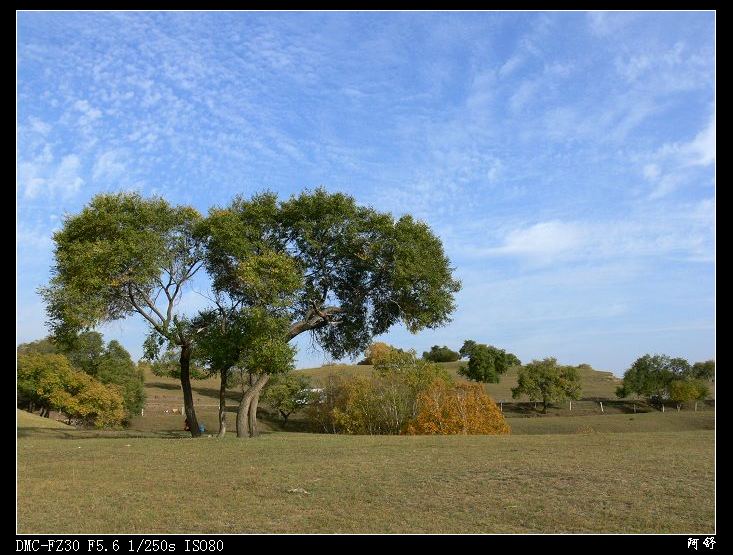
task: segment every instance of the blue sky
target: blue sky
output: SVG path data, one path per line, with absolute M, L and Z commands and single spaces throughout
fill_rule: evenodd
M 410 213 L 428 222 L 441 239 L 463 285 L 451 325 L 413 336 L 399 327 L 380 339 L 421 352 L 436 343 L 457 349 L 468 338 L 509 349 L 524 361 L 552 355 L 564 363 L 585 363 L 620 374 L 642 353 L 666 353 L 695 361 L 714 357 L 715 153 L 715 20 L 712 12 L 271 13 L 223 12 L 20 12 L 17 19 L 17 341 L 24 342 L 45 336 L 43 305 L 35 291 L 49 280 L 54 230 L 99 192 L 135 190 L 207 211 L 210 206 L 227 204 L 233 196 L 271 189 L 283 197 L 320 185 L 395 214 Z M 118 338 L 137 359 L 146 327 L 135 318 L 102 327 L 106 339 Z M 302 340 L 297 359 L 301 367 L 323 363 L 324 355 Z M 203 282 L 183 298 L 181 309 L 191 311 L 205 304 Z

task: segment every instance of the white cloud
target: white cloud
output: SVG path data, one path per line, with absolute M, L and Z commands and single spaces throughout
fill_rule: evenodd
M 43 154 L 30 161 L 20 162 L 19 167 L 19 181 L 25 197 L 30 199 L 35 198 L 42 194 L 53 196 L 57 194 L 64 198 L 70 198 L 78 192 L 84 183 L 84 179 L 80 176 L 81 160 L 75 153 L 64 156 L 58 164 L 54 165 L 50 149 L 45 149 Z
M 716 162 L 716 126 L 715 116 L 714 112 L 706 127 L 687 143 L 666 143 L 650 156 L 654 161 L 643 166 L 644 177 L 656 184 L 648 197 L 653 200 L 661 198 L 676 190 L 686 182 L 690 177 L 692 169 L 699 166 L 706 167 Z
M 95 181 L 100 180 L 114 181 L 118 179 L 126 173 L 126 165 L 124 161 L 125 154 L 122 150 L 114 149 L 105 152 L 98 157 L 92 172 L 92 177 Z
M 502 161 L 498 159 L 494 159 L 491 163 L 486 176 L 490 184 L 491 183 L 495 183 L 499 178 L 503 170 L 503 165 Z
M 492 250 L 495 255 L 513 255 L 532 258 L 542 261 L 548 261 L 562 254 L 580 247 L 583 243 L 583 232 L 581 227 L 573 223 L 566 223 L 559 221 L 548 221 L 538 223 L 525 228 L 513 230 L 506 235 L 503 245 Z
M 514 94 L 510 97 L 510 107 L 513 112 L 519 112 L 532 98 L 539 87 L 539 83 L 536 81 L 523 81 Z
M 658 165 L 652 163 L 650 164 L 646 164 L 643 169 L 643 174 L 646 179 L 653 181 L 660 175 L 661 171 Z
M 39 251 L 50 252 L 53 243 L 51 238 L 52 232 L 46 232 L 36 228 L 32 228 L 22 225 L 17 230 L 16 238 L 17 244 L 22 253 L 27 249 L 34 251 Z
M 45 136 L 51 130 L 51 126 L 45 122 L 40 119 L 35 117 L 31 117 L 29 121 L 30 123 L 31 129 L 35 132 Z
M 522 54 L 515 54 L 508 59 L 500 68 L 498 72 L 500 78 L 504 78 L 509 76 L 524 63 L 526 57 Z
M 692 165 L 699 165 L 706 166 L 716 162 L 716 121 L 714 113 L 706 128 L 702 131 L 689 143 L 683 146 L 681 150 L 685 155 L 689 157 L 688 163 Z

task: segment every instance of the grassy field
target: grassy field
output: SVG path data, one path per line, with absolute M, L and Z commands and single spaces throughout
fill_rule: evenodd
M 343 436 L 283 432 L 277 419 L 261 415 L 262 438 L 250 440 L 204 438 L 194 441 L 183 430 L 178 381 L 148 375 L 145 416 L 134 418 L 130 428 L 123 431 L 81 430 L 18 410 L 18 533 L 105 533 L 388 532 L 487 532 L 500 533 L 567 532 L 667 532 L 705 534 L 714 533 L 714 411 L 673 411 L 632 414 L 612 413 L 508 419 L 513 434 L 507 437 L 471 436 Z M 216 430 L 218 383 L 213 379 L 194 382 L 197 413 L 209 430 Z M 592 374 L 586 377 L 599 393 L 605 380 Z M 230 391 L 230 424 L 232 428 L 237 391 Z M 348 367 L 357 372 L 371 372 L 370 367 Z M 334 368 L 312 370 L 316 376 Z
M 77 437 L 25 436 L 18 441 L 18 531 L 22 533 L 283 532 L 671 532 L 707 534 L 714 532 L 713 431 L 671 432 L 429 437 L 425 436 L 340 436 L 311 434 L 269 433 L 257 440 L 216 439 L 98 438 L 79 432 Z
M 17 423 L 18 429 L 26 430 L 39 428 L 43 429 L 47 428 L 58 429 L 74 430 L 75 428 L 64 423 L 49 418 L 45 418 L 35 414 L 30 413 L 24 410 L 16 409 Z
M 508 403 L 504 405 L 505 413 L 515 433 L 573 433 L 584 426 L 599 431 L 668 431 L 691 428 L 683 423 L 690 418 L 695 422 L 693 429 L 712 429 L 713 406 L 700 403 L 700 413 L 707 412 L 707 420 L 695 420 L 694 412 L 687 410 L 678 413 L 670 408 L 663 414 L 640 401 L 630 402 L 611 399 L 604 401 L 605 414 L 601 414 L 599 402 L 590 400 L 574 401 L 572 412 L 566 404 L 549 408 L 546 416 L 529 403 Z M 137 416 L 132 420 L 131 429 L 142 432 L 167 432 L 174 433 L 183 430 L 184 418 L 182 414 L 180 384 L 178 380 L 148 374 L 146 378 L 146 389 L 147 399 L 144 417 Z M 192 381 L 197 416 L 209 433 L 218 429 L 218 378 Z M 593 371 L 581 371 L 584 390 L 591 390 L 599 399 L 606 395 L 614 397 L 615 383 L 610 381 L 606 373 Z M 373 371 L 371 366 L 331 366 L 302 371 L 319 380 L 332 372 L 367 375 Z M 267 407 L 261 404 L 259 427 L 263 432 L 282 430 L 279 418 L 267 415 Z M 233 389 L 228 392 L 229 429 L 233 431 L 239 392 Z M 305 426 L 302 413 L 294 413 L 290 422 L 291 429 L 298 430 Z M 448 368 L 457 376 L 457 363 L 447 363 Z M 515 373 L 502 377 L 502 381 L 516 380 Z M 519 422 L 519 420 L 546 420 L 546 423 L 530 422 Z M 640 414 L 634 414 L 631 407 L 635 403 Z M 487 389 L 495 388 L 503 384 L 487 384 Z M 705 426 L 697 424 L 702 421 L 709 422 Z M 532 416 L 537 418 L 517 418 L 521 416 Z M 648 418 L 641 418 L 646 411 Z

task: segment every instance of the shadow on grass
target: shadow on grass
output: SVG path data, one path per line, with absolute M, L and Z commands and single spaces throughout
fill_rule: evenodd
M 77 429 L 71 430 L 55 428 L 39 428 L 25 427 L 17 429 L 17 438 L 71 439 L 75 440 L 100 438 L 117 439 L 150 438 L 167 439 L 178 439 L 190 437 L 190 433 L 173 431 L 143 432 L 136 430 L 93 430 Z

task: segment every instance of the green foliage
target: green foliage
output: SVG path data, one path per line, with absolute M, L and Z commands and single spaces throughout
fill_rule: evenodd
M 174 343 L 180 342 L 185 331 L 171 312 L 156 305 L 156 299 L 170 296 L 174 301 L 180 294 L 181 288 L 197 269 L 201 254 L 200 246 L 193 238 L 193 230 L 201 216 L 191 207 L 173 207 L 161 198 L 144 199 L 136 193 L 98 194 L 79 214 L 67 217 L 61 230 L 55 234 L 55 261 L 49 286 L 41 289 L 54 336 L 63 342 L 100 323 L 123 318 L 135 313 L 143 314 L 155 331 Z
M 669 399 L 679 404 L 689 401 L 696 400 L 702 400 L 706 398 L 709 393 L 709 389 L 705 383 L 699 380 L 691 380 L 680 379 L 672 381 L 669 385 Z
M 540 361 L 535 360 L 519 369 L 518 378 L 518 385 L 512 389 L 512 397 L 516 399 L 523 395 L 528 396 L 530 401 L 542 401 L 544 412 L 549 404 L 569 399 L 579 399 L 581 394 L 581 386 L 580 377 L 577 367 L 558 365 L 555 358 L 546 358 Z
M 141 370 L 136 367 L 128 351 L 116 340 L 112 340 L 108 344 L 104 352 L 100 358 L 96 377 L 100 382 L 117 386 L 121 392 L 124 400 L 124 406 L 128 416 L 139 414 L 145 402 L 144 377 Z
M 460 356 L 458 352 L 453 351 L 446 346 L 440 347 L 434 344 L 429 352 L 423 352 L 423 358 L 432 362 L 454 362 L 459 360 Z
M 57 345 L 54 343 L 50 337 L 46 337 L 46 338 L 28 343 L 20 344 L 17 348 L 17 355 L 26 354 L 30 354 L 34 353 L 39 354 L 55 354 L 59 352 Z
M 713 380 L 715 376 L 715 361 L 711 359 L 703 362 L 697 362 L 693 364 L 690 373 L 690 377 L 694 379 L 705 380 Z
M 513 354 L 489 345 L 479 344 L 474 343 L 467 346 L 468 340 L 461 349 L 465 352 L 469 353 L 469 364 L 459 367 L 459 374 L 477 382 L 490 383 L 498 383 L 501 375 L 505 373 L 510 367 L 521 364 L 518 358 Z
M 319 344 L 334 358 L 357 354 L 368 346 L 374 336 L 385 332 L 400 321 L 412 332 L 445 324 L 454 308 L 453 294 L 459 289 L 459 283 L 452 278 L 449 263 L 441 244 L 426 225 L 407 216 L 397 220 L 390 215 L 357 205 L 352 197 L 316 189 L 280 203 L 272 192 L 256 195 L 250 201 L 238 197 L 227 209 L 213 209 L 199 233 L 206 246 L 206 262 L 215 291 L 226 294 L 248 306 L 288 309 L 291 326 L 286 334 L 287 340 L 305 331 L 311 331 Z
M 459 351 L 460 358 L 469 358 L 471 353 L 473 349 L 477 343 L 473 340 L 465 340 L 462 346 Z
M 138 413 L 144 404 L 144 388 L 143 377 L 134 364 L 129 354 L 119 342 L 113 340 L 105 347 L 103 337 L 99 332 L 89 331 L 73 335 L 66 335 L 63 342 L 59 341 L 55 342 L 50 338 L 19 346 L 18 353 L 57 353 L 65 355 L 67 359 L 73 368 L 80 370 L 106 385 L 115 385 L 119 387 L 124 399 L 124 404 L 128 417 Z
M 669 398 L 669 387 L 674 380 L 688 378 L 693 370 L 687 361 L 681 358 L 672 358 L 666 355 L 652 355 L 646 354 L 636 360 L 628 370 L 624 373 L 623 384 L 617 391 L 617 395 L 623 394 L 625 396 L 636 394 L 646 398 L 651 402 L 658 403 L 665 399 Z
M 154 359 L 145 361 L 150 365 L 153 374 L 160 377 L 169 377 L 179 379 L 181 375 L 180 364 L 180 349 L 169 349 L 164 352 Z M 192 362 L 190 366 L 190 377 L 193 379 L 203 379 L 210 377 L 210 373 L 203 367 L 197 364 Z
M 336 409 L 342 407 L 346 404 L 348 391 L 346 385 L 351 379 L 339 374 L 331 373 L 325 377 L 325 378 L 316 391 L 312 392 L 306 407 L 306 412 L 308 417 L 313 423 L 317 430 L 329 433 L 338 433 L 340 430 L 335 417 Z
M 102 334 L 94 331 L 86 331 L 72 337 L 68 336 L 63 337 L 64 341 L 59 344 L 60 352 L 64 353 L 74 367 L 83 371 L 92 377 L 97 377 L 99 373 L 99 366 L 101 359 L 105 352 L 105 348 Z
M 120 425 L 125 417 L 124 400 L 117 386 L 107 386 L 83 372 L 73 369 L 65 355 L 32 353 L 18 356 L 17 383 L 19 397 L 32 401 L 39 406 L 64 413 L 70 418 L 76 418 L 100 428 Z
M 285 422 L 292 413 L 304 407 L 311 398 L 310 383 L 310 378 L 302 374 L 291 372 L 276 375 L 269 381 L 263 394 L 263 400 L 272 408 L 278 411 L 283 418 Z
M 243 311 L 244 318 L 247 324 L 245 337 L 239 359 L 239 363 L 249 371 L 255 374 L 267 373 L 272 375 L 289 372 L 294 369 L 294 360 L 296 348 L 288 344 L 288 336 L 289 322 L 287 318 L 276 316 L 263 308 L 250 308 Z

